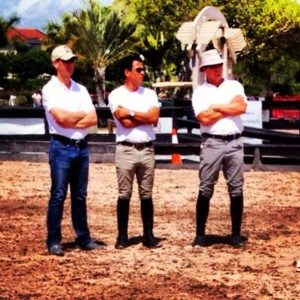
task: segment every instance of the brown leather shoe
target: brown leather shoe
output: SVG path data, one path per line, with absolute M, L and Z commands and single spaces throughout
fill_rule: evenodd
M 232 236 L 231 237 L 231 243 L 233 247 L 238 248 L 244 247 L 246 244 L 247 238 L 240 235 L 234 235 Z
M 59 256 L 64 256 L 64 253 L 60 244 L 58 243 L 56 243 L 52 245 L 48 248 L 49 254 Z
M 162 247 L 162 240 L 159 238 L 157 238 L 153 236 L 146 236 L 148 237 L 143 237 L 142 243 L 143 245 L 144 246 L 150 249 L 154 249 Z
M 127 248 L 129 246 L 128 242 L 128 238 L 124 237 L 120 236 L 122 237 L 118 237 L 115 244 L 115 249 L 119 249 L 119 250 Z
M 204 247 L 208 246 L 208 244 L 207 237 L 204 235 L 197 235 L 193 241 L 192 244 L 193 247 L 199 246 L 200 247 Z
M 87 251 L 102 249 L 106 248 L 104 247 L 106 246 L 97 243 L 93 241 L 90 241 L 90 242 L 84 245 L 79 245 L 80 249 Z

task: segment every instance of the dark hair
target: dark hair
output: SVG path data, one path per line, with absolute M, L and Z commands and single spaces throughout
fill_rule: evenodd
M 124 75 L 124 71 L 127 70 L 132 70 L 132 67 L 133 61 L 137 61 L 143 63 L 144 65 L 144 61 L 140 55 L 136 54 L 134 55 L 132 55 L 124 57 L 120 62 L 120 66 L 123 73 Z

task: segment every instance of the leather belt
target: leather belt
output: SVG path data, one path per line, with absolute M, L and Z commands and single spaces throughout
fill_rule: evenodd
M 239 134 L 241 133 L 229 135 L 218 135 L 206 133 L 202 133 L 202 136 L 207 138 L 220 139 L 226 141 L 234 140 L 239 138 L 243 135 Z
M 53 134 L 51 135 L 53 140 L 56 140 L 60 142 L 64 145 L 72 145 L 78 147 L 82 147 L 87 145 L 87 142 L 85 138 L 83 139 L 72 139 L 61 135 Z
M 145 148 L 153 146 L 153 142 L 151 141 L 143 143 L 133 143 L 125 141 L 121 141 L 123 142 L 119 142 L 118 144 L 126 146 L 129 146 L 134 148 L 138 150 L 141 150 Z

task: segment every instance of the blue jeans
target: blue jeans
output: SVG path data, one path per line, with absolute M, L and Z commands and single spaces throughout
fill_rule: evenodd
M 47 244 L 48 247 L 56 243 L 60 243 L 62 238 L 61 231 L 61 225 L 63 213 L 64 202 L 66 198 L 69 184 L 70 184 L 71 204 L 71 211 L 73 227 L 77 235 L 77 242 L 82 245 L 86 245 L 91 240 L 87 222 L 87 209 L 86 204 L 88 177 L 89 165 L 89 155 L 88 146 L 86 145 L 79 147 L 71 145 L 64 145 L 60 142 L 56 140 L 51 140 L 49 152 L 49 160 L 51 172 L 51 178 L 52 184 L 47 216 L 47 231 L 48 229 Z

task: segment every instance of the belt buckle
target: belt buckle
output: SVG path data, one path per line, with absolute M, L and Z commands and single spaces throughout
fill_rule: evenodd
M 75 140 L 74 146 L 75 145 L 76 147 L 80 147 L 81 141 L 79 140 Z

